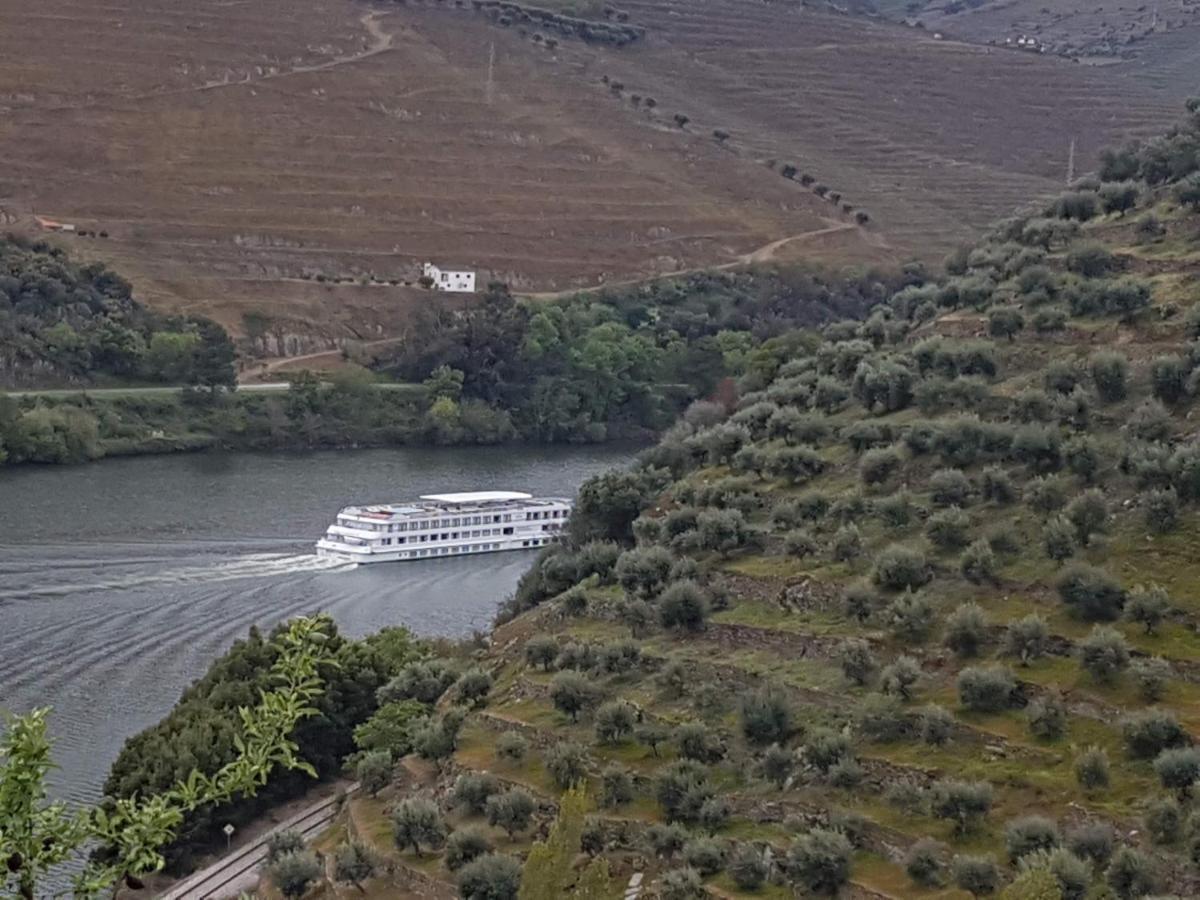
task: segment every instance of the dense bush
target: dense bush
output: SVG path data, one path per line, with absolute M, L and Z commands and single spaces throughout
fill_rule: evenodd
M 849 879 L 851 870 L 853 849 L 848 839 L 841 832 L 817 828 L 798 838 L 788 850 L 785 866 L 788 879 L 795 885 L 814 894 L 836 894 Z
M 1127 642 L 1122 634 L 1111 627 L 1101 626 L 1094 626 L 1091 632 L 1079 645 L 1081 666 L 1098 681 L 1107 683 L 1112 681 L 1129 665 L 1129 650 Z
M 977 712 L 994 713 L 1011 707 L 1017 696 L 1017 683 L 1010 670 L 1001 666 L 964 668 L 958 675 L 956 683 L 960 701 L 966 709 Z
M 1008 823 L 1005 830 L 1005 843 L 1009 860 L 1015 863 L 1027 854 L 1042 851 L 1048 851 L 1058 847 L 1061 841 L 1061 836 L 1055 823 L 1040 815 L 1026 815 Z
M 1059 577 L 1056 587 L 1061 600 L 1069 607 L 1073 614 L 1086 621 L 1113 621 L 1119 618 L 1125 602 L 1125 592 L 1113 578 L 1100 569 L 1080 563 L 1070 565 Z
M 967 834 L 990 810 L 992 802 L 992 788 L 988 782 L 969 782 L 954 780 L 943 780 L 933 783 L 930 792 L 930 810 L 934 816 L 953 822 L 957 834 Z
M 1173 713 L 1161 710 L 1147 710 L 1127 717 L 1122 723 L 1122 730 L 1125 743 L 1130 755 L 1136 758 L 1152 759 L 1165 750 L 1187 745 L 1190 739 L 1187 733 L 1179 723 Z
M 872 580 L 880 587 L 894 591 L 915 590 L 925 585 L 933 575 L 924 554 L 918 549 L 902 545 L 893 545 L 884 549 L 876 558 L 872 572 Z

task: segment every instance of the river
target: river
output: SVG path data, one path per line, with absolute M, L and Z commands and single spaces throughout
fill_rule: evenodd
M 0 471 L 0 709 L 19 711 L 50 704 L 57 770 L 51 779 L 56 796 L 82 803 L 96 799 L 111 764 L 127 737 L 159 720 L 213 660 L 253 624 L 266 628 L 291 615 L 319 610 L 330 612 L 347 635 L 360 636 L 387 625 L 402 624 L 423 635 L 463 636 L 486 626 L 534 557 L 515 551 L 474 557 L 350 567 L 313 556 L 312 546 L 341 507 L 354 503 L 411 499 L 422 493 L 501 488 L 572 497 L 585 478 L 629 460 L 627 447 L 384 449 L 380 450 L 285 454 L 180 455 L 103 461 L 81 467 L 23 467 Z

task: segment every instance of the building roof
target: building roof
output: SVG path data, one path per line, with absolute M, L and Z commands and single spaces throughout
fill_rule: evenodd
M 454 504 L 480 502 L 491 502 L 515 500 L 527 500 L 532 499 L 532 495 L 527 493 L 506 491 L 481 491 L 479 492 L 447 493 L 441 494 L 421 495 L 420 499 L 443 503 Z

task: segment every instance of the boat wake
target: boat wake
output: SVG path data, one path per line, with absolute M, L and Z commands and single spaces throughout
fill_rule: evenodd
M 358 567 L 355 562 L 304 554 L 300 555 L 260 553 L 241 556 L 233 560 L 217 561 L 200 565 L 180 566 L 158 570 L 143 570 L 80 582 L 39 584 L 0 590 L 0 602 L 8 600 L 59 597 L 80 593 L 133 589 L 142 587 L 207 583 L 308 573 L 318 574 L 348 571 Z M 99 574 L 104 575 L 102 565 Z

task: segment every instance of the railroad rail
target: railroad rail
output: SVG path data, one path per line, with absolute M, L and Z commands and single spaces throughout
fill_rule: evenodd
M 338 797 L 334 796 L 318 802 L 274 827 L 244 847 L 225 856 L 158 895 L 158 900 L 214 900 L 240 893 L 247 886 L 239 884 L 260 867 L 266 859 L 268 842 L 274 835 L 287 831 L 296 831 L 307 840 L 321 831 L 335 818 L 339 809 Z M 346 790 L 347 796 L 359 787 L 357 781 Z

